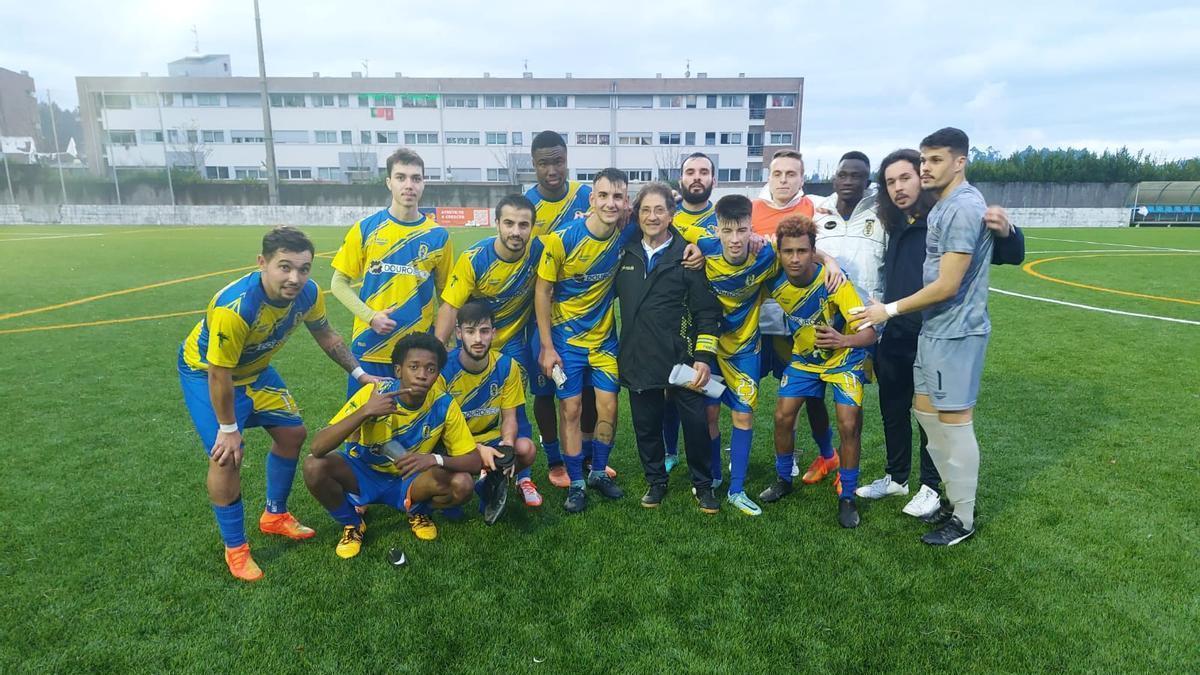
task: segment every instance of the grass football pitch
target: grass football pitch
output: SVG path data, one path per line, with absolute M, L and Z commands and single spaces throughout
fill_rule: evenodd
M 666 504 L 654 512 L 638 507 L 643 487 L 624 397 L 613 460 L 628 496 L 614 503 L 594 495 L 586 513 L 568 517 L 540 459 L 534 470 L 547 503 L 528 512 L 514 493 L 503 521 L 487 529 L 471 504 L 465 522 L 439 521 L 439 540 L 419 543 L 398 514 L 373 507 L 362 555 L 346 562 L 332 552 L 339 530 L 296 478 L 290 508 L 319 535 L 301 544 L 257 533 L 268 438 L 261 430 L 249 431 L 243 476 L 250 544 L 266 578 L 251 586 L 229 577 L 204 489 L 205 457 L 183 407 L 175 367 L 177 347 L 216 290 L 252 266 L 263 227 L 130 227 L 0 228 L 0 418 L 5 429 L 0 469 L 1 672 L 633 672 L 902 671 L 906 672 L 1187 671 L 1200 664 L 1200 508 L 1196 430 L 1200 404 L 1200 230 L 1033 230 L 1028 233 L 1026 267 L 992 267 L 992 334 L 976 423 L 982 454 L 976 537 L 957 547 L 934 550 L 918 541 L 927 527 L 900 512 L 905 497 L 862 503 L 862 526 L 841 531 L 830 484 L 806 487 L 752 519 L 726 507 L 716 516 L 700 514 L 677 467 Z M 302 408 L 311 436 L 341 405 L 346 377 L 301 329 L 274 361 Z M 771 418 L 775 384 L 767 378 L 758 415 L 747 491 L 755 495 L 772 479 Z M 875 386 L 866 390 L 862 484 L 882 475 L 884 452 Z M 345 228 L 308 228 L 320 254 L 312 277 L 327 289 L 331 259 Z M 409 556 L 407 568 L 391 569 L 385 552 L 398 544 Z M 329 296 L 332 321 L 346 335 L 351 317 Z M 457 230 L 456 251 L 487 232 Z M 805 465 L 815 450 L 801 421 Z

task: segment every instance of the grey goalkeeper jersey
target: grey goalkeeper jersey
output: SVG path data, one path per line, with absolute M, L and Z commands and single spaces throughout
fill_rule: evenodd
M 978 189 L 964 181 L 947 197 L 939 201 L 929 213 L 926 241 L 926 256 L 923 268 L 923 283 L 928 285 L 937 279 L 942 255 L 946 253 L 962 253 L 971 255 L 971 261 L 955 296 L 948 300 L 925 310 L 921 334 L 927 337 L 947 339 L 990 334 L 990 323 L 987 308 L 990 263 L 993 252 L 993 236 L 982 221 L 987 205 Z

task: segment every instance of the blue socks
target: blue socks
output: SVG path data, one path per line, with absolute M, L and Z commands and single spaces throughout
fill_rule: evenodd
M 298 461 L 294 459 L 285 458 L 277 455 L 268 451 L 266 461 L 266 512 L 274 514 L 287 512 L 287 501 L 291 490 Z
M 665 404 L 663 419 L 663 437 L 666 455 L 678 455 L 678 445 L 680 426 L 680 422 L 677 408 L 675 403 L 672 399 L 668 399 Z
M 226 547 L 234 548 L 247 543 L 244 526 L 244 506 L 240 495 L 237 500 L 227 506 L 211 505 L 217 521 L 221 537 Z
M 859 468 L 850 469 L 844 468 L 839 468 L 839 474 L 841 489 L 841 493 L 840 497 L 843 499 L 854 499 L 858 484 Z
M 590 462 L 593 460 L 595 439 L 582 439 L 582 451 L 581 455 L 584 459 L 585 462 Z
M 612 449 L 612 445 L 597 440 L 592 443 L 593 449 L 591 471 L 595 473 L 605 473 L 609 457 Z
M 542 440 L 542 446 L 546 456 L 548 465 L 552 466 L 563 463 L 563 457 L 560 451 L 560 444 L 558 440 L 548 441 Z
M 578 481 L 582 483 L 584 476 L 583 469 L 584 459 L 582 455 L 572 456 L 566 454 L 563 458 L 567 471 L 569 477 L 572 483 Z
M 710 440 L 711 460 L 711 470 L 714 481 L 718 481 L 722 480 L 722 457 L 721 438 L 719 435 Z
M 519 481 L 526 479 L 531 479 L 531 468 L 527 467 L 523 469 L 516 474 L 516 480 Z
M 832 427 L 828 427 L 824 433 L 813 432 L 812 437 L 818 447 L 821 457 L 828 460 L 834 456 L 833 437 Z
M 752 430 L 745 430 L 734 427 L 731 436 L 731 472 L 729 490 L 730 494 L 744 492 L 744 481 L 747 473 L 750 450 L 753 434 Z
M 334 509 L 327 509 L 331 516 L 342 526 L 359 526 L 362 522 L 361 518 L 347 497 L 340 506 Z
M 780 479 L 789 484 L 793 483 L 791 474 L 794 464 L 794 455 L 790 453 L 785 455 L 775 455 L 775 462 L 777 475 Z

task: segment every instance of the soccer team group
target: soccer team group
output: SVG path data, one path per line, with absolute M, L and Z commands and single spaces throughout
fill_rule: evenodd
M 330 324 L 322 291 L 310 277 L 316 251 L 300 230 L 280 226 L 264 235 L 257 270 L 220 289 L 179 349 L 178 371 L 186 405 L 208 457 L 207 487 L 232 576 L 250 582 L 263 576 L 247 545 L 240 474 L 244 429 L 261 426 L 271 438 L 260 531 L 298 540 L 316 536 L 289 513 L 287 503 L 298 465 L 308 490 L 343 529 L 335 553 L 347 559 L 360 553 L 370 503 L 404 510 L 416 538 L 436 539 L 435 511 L 453 520 L 476 495 L 489 525 L 503 509 L 511 479 L 528 508 L 543 504 L 530 470 L 538 452 L 526 406 L 528 390 L 551 485 L 566 490 L 565 510 L 584 511 L 590 490 L 613 500 L 624 495 L 608 462 L 616 431 L 619 388 L 632 386 L 618 369 L 623 350 L 649 350 L 655 345 L 617 336 L 615 280 L 626 256 L 642 256 L 646 278 L 675 236 L 686 244 L 680 265 L 704 281 L 720 308 L 719 330 L 692 336 L 687 346 L 691 380 L 674 386 L 660 381 L 662 435 L 639 451 L 644 466 L 678 464 L 678 394 L 702 390 L 713 379 L 725 387 L 719 398 L 707 399 L 706 447 L 688 451 L 694 498 L 702 512 L 717 513 L 728 458 L 727 504 L 750 517 L 763 512 L 745 489 L 760 378 L 769 373 L 780 379 L 774 417 L 775 477 L 756 499 L 770 504 L 792 493 L 795 478 L 813 485 L 831 475 L 842 527 L 859 525 L 857 499 L 907 494 L 913 441 L 910 411 L 921 426 L 921 488 L 903 510 L 934 526 L 922 539 L 933 545 L 953 545 L 973 534 L 979 451 L 972 420 L 990 327 L 986 305 L 988 266 L 1023 258 L 1022 234 L 965 179 L 967 136 L 949 127 L 924 138 L 919 150 L 897 150 L 878 167 L 876 187 L 866 155 L 848 152 L 838 165 L 832 196 L 816 198 L 803 194 L 803 157 L 781 150 L 771 159 L 768 182 L 757 200 L 732 194 L 712 203 L 716 167 L 702 152 L 684 158 L 676 188 L 649 183 L 630 201 L 626 175 L 616 168 L 599 171 L 590 185 L 568 179 L 567 149 L 559 133 L 541 132 L 530 146 L 538 183 L 524 194 L 507 195 L 495 207 L 496 232 L 454 257 L 448 232 L 419 210 L 425 167 L 419 155 L 401 147 L 386 160 L 391 205 L 351 226 L 333 260 L 332 294 L 355 315 L 349 346 Z M 349 374 L 347 400 L 339 412 L 310 440 L 296 403 L 270 361 L 302 322 L 330 359 Z M 887 474 L 868 485 L 857 484 L 864 385 L 877 378 L 888 453 Z M 795 421 L 805 407 L 818 453 L 804 472 L 795 459 Z M 658 507 L 666 496 L 666 482 L 647 468 L 646 508 Z M 722 403 L 732 411 L 730 447 L 723 452 L 718 416 Z M 826 387 L 833 389 L 838 447 L 825 403 Z

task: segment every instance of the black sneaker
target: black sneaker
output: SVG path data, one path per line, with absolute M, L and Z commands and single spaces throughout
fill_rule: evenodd
M 935 546 L 952 546 L 968 538 L 974 534 L 974 529 L 966 529 L 956 516 L 952 516 L 943 526 L 924 535 L 921 540 L 927 544 Z
M 617 499 L 625 496 L 623 491 L 607 474 L 594 472 L 589 474 L 587 481 L 588 486 L 595 489 L 608 499 Z
M 491 526 L 500 518 L 506 506 L 508 491 L 508 478 L 502 471 L 494 471 L 487 474 L 483 481 L 481 489 L 481 498 L 484 504 L 483 517 L 486 525 Z
M 667 493 L 667 484 L 658 484 L 650 486 L 646 494 L 642 497 L 640 502 L 642 507 L 649 508 L 655 508 L 661 505 Z
M 707 514 L 715 514 L 719 512 L 720 508 L 720 503 L 716 498 L 711 487 L 705 486 L 699 486 L 692 489 L 696 500 L 701 511 Z
M 842 528 L 856 528 L 860 523 L 860 518 L 857 507 L 856 500 L 847 498 L 840 498 L 838 505 L 838 521 Z
M 587 505 L 587 497 L 584 488 L 572 486 L 568 488 L 568 494 L 564 504 L 564 509 L 569 513 L 578 513 L 583 511 Z
M 793 491 L 793 484 L 778 477 L 774 482 L 759 494 L 759 499 L 764 502 L 769 503 L 775 502 L 788 495 Z
M 922 521 L 930 525 L 939 526 L 943 525 L 953 517 L 954 513 L 954 509 L 949 503 L 942 501 L 937 509 L 930 513 L 920 517 Z

